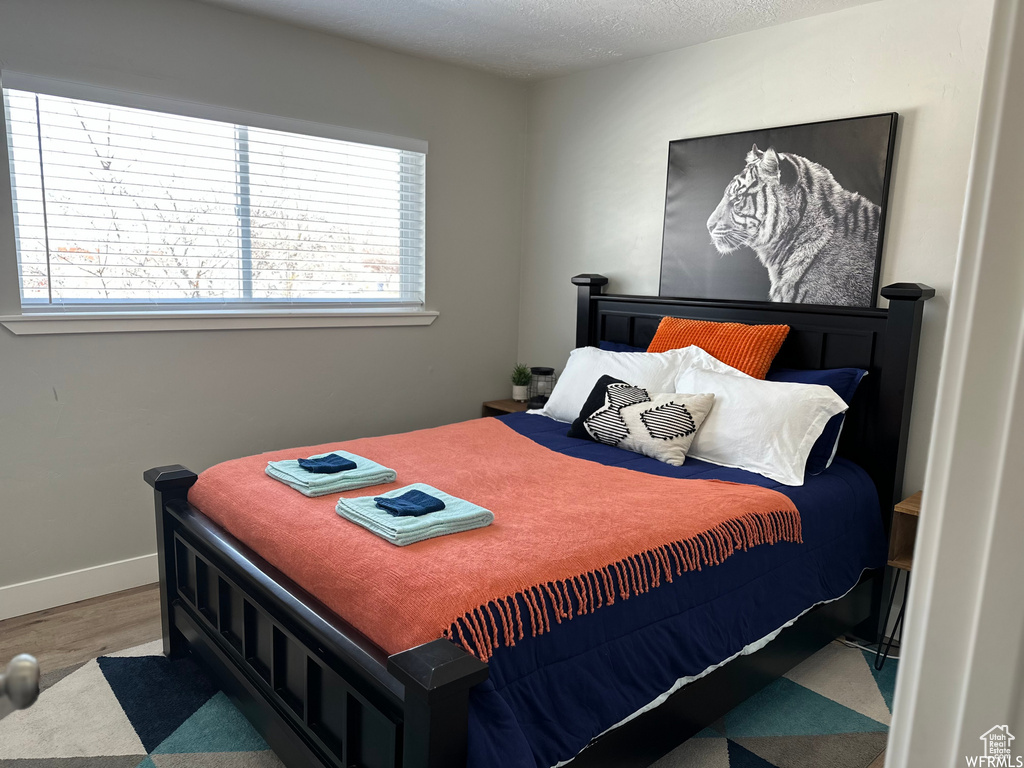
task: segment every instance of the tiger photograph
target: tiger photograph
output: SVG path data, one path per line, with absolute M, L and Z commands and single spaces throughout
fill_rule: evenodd
M 876 116 L 670 142 L 660 295 L 669 296 L 871 307 L 875 305 L 882 249 L 882 236 L 896 120 L 895 113 Z

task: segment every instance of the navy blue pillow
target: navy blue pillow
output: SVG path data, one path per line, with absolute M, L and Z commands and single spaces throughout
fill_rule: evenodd
M 637 347 L 622 343 L 607 341 L 599 341 L 599 348 L 606 351 L 621 352 L 646 352 L 646 348 L 641 347 Z
M 837 369 L 811 370 L 781 369 L 770 370 L 766 377 L 767 381 L 825 385 L 829 387 L 849 405 L 853 398 L 859 384 L 867 371 L 856 368 L 839 368 Z M 809 454 L 805 470 L 809 475 L 817 475 L 824 471 L 829 465 L 837 444 L 846 413 L 834 415 L 828 422 Z

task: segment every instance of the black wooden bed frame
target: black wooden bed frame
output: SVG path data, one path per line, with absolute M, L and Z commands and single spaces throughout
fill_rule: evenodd
M 152 468 L 143 475 L 155 491 L 164 653 L 173 658 L 192 652 L 214 676 L 289 768 L 328 766 L 335 768 L 455 768 L 465 765 L 469 690 L 488 677 L 488 666 L 442 638 L 390 656 L 284 575 L 189 504 L 186 495 L 198 476 L 180 465 Z M 612 341 L 646 347 L 663 315 L 756 324 L 785 323 L 792 328 L 775 364 L 795 368 L 861 367 L 869 370 L 843 429 L 839 453 L 864 466 L 876 484 L 887 532 L 894 502 L 900 500 L 924 300 L 935 294 L 928 286 L 901 282 L 881 289 L 889 309 L 782 305 L 603 294 L 607 277 L 581 274 L 571 280 L 578 287 L 576 346 Z M 666 703 L 597 739 L 573 761 L 574 768 L 646 766 L 843 633 L 851 631 L 874 642 L 878 635 L 883 573 L 868 574 L 846 597 L 810 611 L 758 652 L 737 658 L 673 694 Z

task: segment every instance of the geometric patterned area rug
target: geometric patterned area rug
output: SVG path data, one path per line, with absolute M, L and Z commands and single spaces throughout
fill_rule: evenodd
M 724 717 L 655 763 L 652 768 L 850 768 L 866 768 L 886 747 L 898 661 L 890 657 L 880 672 L 874 669 L 874 653 L 852 648 L 837 641 L 832 643 L 732 710 Z
M 161 641 L 145 645 L 44 675 L 40 697 L 35 706 L 0 719 L 0 768 L 26 768 L 282 768 L 282 764 L 247 720 L 190 659 L 170 661 L 161 655 Z
M 282 768 L 282 764 L 245 718 L 190 659 L 170 661 L 161 656 L 159 641 L 62 670 L 44 673 L 40 698 L 33 707 L 0 720 L 0 768 Z M 866 768 L 885 747 L 898 662 L 891 658 L 880 673 L 872 669 L 873 654 L 834 642 L 653 765 L 661 768 Z

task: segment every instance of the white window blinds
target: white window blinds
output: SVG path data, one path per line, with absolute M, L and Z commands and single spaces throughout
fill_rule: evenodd
M 236 308 L 300 304 L 305 307 L 422 305 L 424 290 L 425 153 L 334 139 L 15 89 L 3 89 L 23 309 L 102 309 Z

